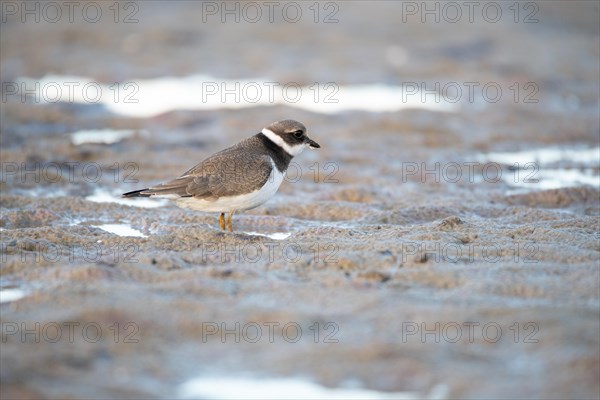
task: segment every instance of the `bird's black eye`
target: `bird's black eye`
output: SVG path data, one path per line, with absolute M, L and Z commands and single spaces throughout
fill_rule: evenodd
M 304 133 L 302 130 L 298 130 L 293 133 L 293 134 L 295 138 L 299 139 L 303 137 Z

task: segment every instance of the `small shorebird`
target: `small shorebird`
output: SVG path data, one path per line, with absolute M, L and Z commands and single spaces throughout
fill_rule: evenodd
M 255 135 L 212 155 L 177 178 L 155 186 L 122 194 L 126 197 L 158 197 L 174 199 L 178 206 L 195 210 L 220 213 L 219 223 L 222 230 L 226 227 L 233 232 L 232 217 L 235 212 L 252 209 L 264 203 L 274 195 L 282 183 L 284 175 L 292 158 L 298 155 L 306 148 L 320 148 L 319 144 L 307 136 L 305 127 L 302 123 L 292 120 L 282 120 L 271 124 Z M 225 213 L 229 213 L 226 220 Z

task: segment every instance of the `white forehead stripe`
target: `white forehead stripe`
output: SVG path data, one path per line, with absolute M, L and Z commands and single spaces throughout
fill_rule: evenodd
M 262 133 L 274 143 L 279 146 L 292 156 L 296 156 L 302 152 L 307 146 L 307 144 L 300 144 L 291 146 L 283 140 L 280 136 L 276 134 L 268 128 L 263 128 Z

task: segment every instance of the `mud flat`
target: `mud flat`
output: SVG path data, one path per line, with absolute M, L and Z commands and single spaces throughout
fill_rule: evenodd
M 174 7 L 140 2 L 137 24 L 90 23 L 24 24 L 12 17 L 2 25 L 2 81 L 55 82 L 86 78 L 103 84 L 134 82 L 149 91 L 169 79 L 161 100 L 149 101 L 147 108 L 112 102 L 21 100 L 20 95 L 8 95 L 2 106 L 0 128 L 2 142 L 0 303 L 2 330 L 1 372 L 2 398 L 211 398 L 295 392 L 306 397 L 437 398 L 598 398 L 600 365 L 599 312 L 600 193 L 598 7 L 590 3 L 538 2 L 538 24 L 513 23 L 512 16 L 493 25 L 485 21 L 431 24 L 403 15 L 393 3 L 339 3 L 338 23 L 257 23 L 222 24 L 218 18 L 199 23 L 198 5 L 183 2 Z M 264 206 L 235 216 L 236 233 L 219 231 L 216 215 L 188 212 L 168 202 L 120 199 L 119 194 L 178 175 L 204 157 L 257 131 L 265 124 L 284 117 L 303 121 L 322 149 L 301 154 L 277 195 Z M 314 82 L 337 82 L 340 110 L 319 101 L 309 106 L 284 100 L 271 104 L 203 108 L 191 92 L 188 110 L 168 95 L 173 88 L 194 87 L 200 74 L 215 81 L 296 82 L 308 91 Z M 446 83 L 493 82 L 504 90 L 500 100 L 418 101 L 409 107 L 378 111 L 373 97 L 354 104 L 353 95 L 392 96 L 406 82 Z M 239 37 L 257 45 L 249 52 Z M 514 83 L 521 91 L 515 102 Z M 144 90 L 136 95 L 144 105 Z

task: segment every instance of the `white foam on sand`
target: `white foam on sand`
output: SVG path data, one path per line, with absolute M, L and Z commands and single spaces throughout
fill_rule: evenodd
M 143 118 L 150 117 L 174 110 L 210 110 L 227 108 L 236 109 L 249 107 L 285 105 L 323 114 L 332 114 L 347 111 L 392 112 L 407 109 L 422 109 L 444 112 L 455 112 L 460 108 L 459 104 L 446 100 L 443 96 L 421 93 L 420 88 L 413 86 L 374 84 L 340 86 L 334 83 L 322 83 L 303 86 L 292 82 L 280 83 L 270 79 L 262 78 L 231 80 L 204 75 L 195 75 L 183 77 L 165 77 L 153 79 L 135 79 L 117 84 L 106 85 L 96 82 L 89 78 L 76 76 L 48 75 L 38 80 L 26 77 L 19 78 L 17 82 L 23 82 L 27 88 L 35 88 L 35 97 L 40 103 L 67 102 L 87 104 L 101 104 L 114 113 L 126 116 Z M 121 95 L 115 102 L 115 93 L 118 89 Z M 80 90 L 69 90 L 73 87 Z
M 101 203 L 116 203 L 131 206 L 145 208 L 155 208 L 163 206 L 167 204 L 169 200 L 163 199 L 155 199 L 146 197 L 134 198 L 124 198 L 112 195 L 111 193 L 105 190 L 101 189 L 97 189 L 93 194 L 86 197 L 85 199 L 89 201 Z
M 325 400 L 338 399 L 380 399 L 401 400 L 430 398 L 441 399 L 446 397 L 446 387 L 436 387 L 429 396 L 412 392 L 385 392 L 355 388 L 328 388 L 306 380 L 297 378 L 283 379 L 258 379 L 242 378 L 202 377 L 189 380 L 181 385 L 178 394 L 180 398 L 240 399 L 321 399 Z
M 117 143 L 124 139 L 130 137 L 136 133 L 136 130 L 124 130 L 102 129 L 100 130 L 81 130 L 71 134 L 71 140 L 74 145 L 80 145 L 88 143 L 99 144 L 110 144 Z
M 0 303 L 3 303 L 16 301 L 26 296 L 27 294 L 25 291 L 17 288 L 8 288 L 6 289 L 0 289 Z
M 148 237 L 141 232 L 133 228 L 127 224 L 105 224 L 101 225 L 91 225 L 101 229 L 110 233 L 116 234 L 116 235 L 124 237 Z

